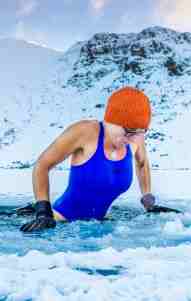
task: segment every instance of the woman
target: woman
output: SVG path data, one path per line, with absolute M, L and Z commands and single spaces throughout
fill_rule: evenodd
M 132 182 L 133 174 L 132 159 L 133 161 L 133 154 L 136 162 L 136 171 L 142 195 L 141 202 L 148 211 L 154 205 L 155 197 L 151 194 L 150 171 L 145 145 L 145 134 L 148 129 L 151 118 L 151 109 L 149 99 L 143 92 L 131 87 L 125 87 L 113 93 L 108 100 L 103 123 L 96 120 L 83 120 L 73 124 L 66 129 L 40 156 L 33 170 L 33 185 L 36 202 L 35 206 L 36 214 L 36 218 L 30 222 L 20 227 L 23 232 L 55 227 L 57 220 L 73 221 L 78 219 L 87 220 L 94 218 L 100 220 L 104 218 L 108 209 L 114 200 L 122 193 L 128 190 Z M 63 195 L 57 199 L 51 208 L 49 197 L 49 178 L 48 176 L 50 169 L 67 158 L 71 155 L 71 167 L 68 186 Z

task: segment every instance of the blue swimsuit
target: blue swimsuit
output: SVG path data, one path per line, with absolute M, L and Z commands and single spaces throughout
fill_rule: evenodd
M 118 161 L 114 161 L 107 159 L 104 153 L 104 128 L 102 123 L 100 121 L 100 129 L 98 143 L 96 151 L 88 161 L 77 166 L 71 166 L 68 186 L 63 195 L 57 199 L 53 205 L 53 209 L 62 215 L 68 220 L 71 221 L 80 219 L 85 220 L 93 218 L 100 220 L 103 219 L 111 203 L 122 193 L 128 190 L 132 182 L 133 173 L 132 158 L 132 153 L 129 143 L 126 147 L 126 154 L 124 158 Z

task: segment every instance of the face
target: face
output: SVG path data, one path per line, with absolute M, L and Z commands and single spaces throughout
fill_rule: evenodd
M 130 129 L 126 129 L 120 126 L 105 122 L 105 126 L 108 134 L 113 145 L 117 148 L 119 148 L 125 145 L 130 143 L 134 143 L 139 144 L 144 141 L 144 135 L 146 131 L 142 129 L 136 129 L 138 130 Z

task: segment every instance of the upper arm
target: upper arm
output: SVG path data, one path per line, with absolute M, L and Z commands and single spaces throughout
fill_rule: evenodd
M 149 161 L 148 160 L 146 148 L 144 139 L 140 144 L 137 145 L 137 148 L 135 154 L 135 160 L 137 165 L 141 167 L 144 166 L 145 162 Z
M 82 147 L 83 143 L 83 138 L 87 130 L 87 121 L 82 121 L 75 123 L 67 128 L 63 133 L 56 138 L 53 142 L 40 156 L 37 161 L 37 164 L 49 169 L 53 167 L 57 164 L 61 162 L 69 156 L 75 152 Z

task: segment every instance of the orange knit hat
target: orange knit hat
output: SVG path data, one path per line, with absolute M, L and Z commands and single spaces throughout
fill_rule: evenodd
M 125 87 L 115 92 L 109 97 L 105 113 L 104 120 L 111 123 L 122 126 L 123 127 L 130 128 L 134 129 L 139 128 L 147 129 L 149 125 L 151 118 L 151 108 L 149 100 L 147 96 L 143 92 L 131 87 Z

